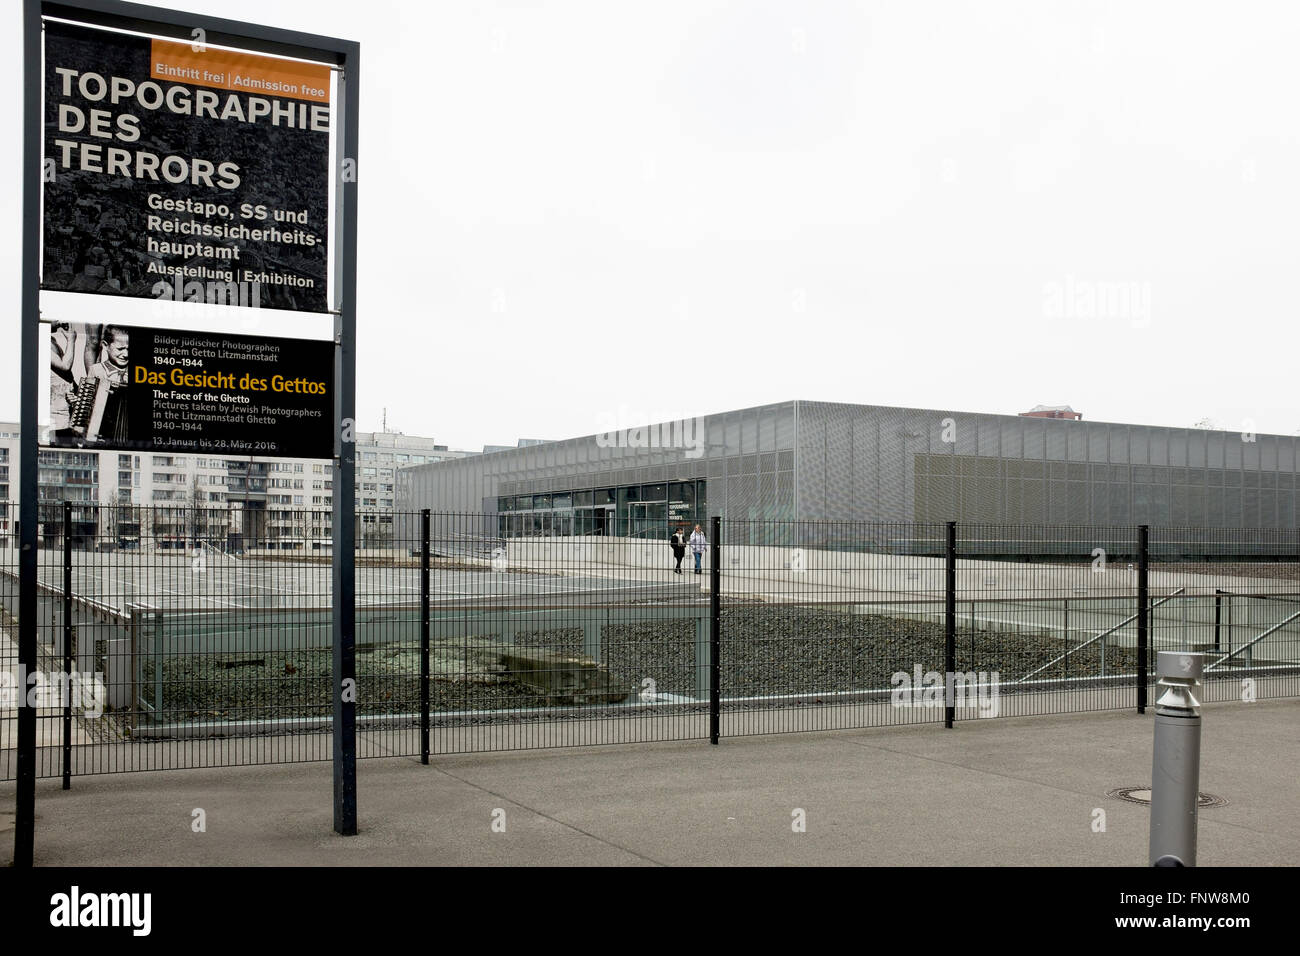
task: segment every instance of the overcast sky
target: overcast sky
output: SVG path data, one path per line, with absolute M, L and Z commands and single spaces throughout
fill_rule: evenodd
M 359 40 L 362 49 L 358 426 L 375 430 L 386 407 L 389 427 L 462 448 L 593 433 L 613 418 L 675 418 L 797 398 L 1016 414 L 1038 403 L 1071 405 L 1089 419 L 1186 427 L 1208 417 L 1223 428 L 1294 434 L 1300 427 L 1297 366 L 1300 240 L 1300 8 L 1293 3 L 1081 2 L 613 2 L 178 0 L 174 7 Z M 8 3 L 0 43 L 7 150 L 0 154 L 0 211 L 5 221 L 0 297 L 12 304 L 0 329 L 0 420 L 18 415 L 20 4 Z

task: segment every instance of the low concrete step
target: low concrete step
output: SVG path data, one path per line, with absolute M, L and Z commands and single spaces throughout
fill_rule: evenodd
M 605 666 L 587 657 L 570 655 L 542 649 L 513 647 L 500 653 L 500 662 L 505 668 L 505 675 L 536 690 L 538 694 L 546 696 L 548 704 L 591 704 L 624 702 L 630 695 L 630 689 L 620 690 L 612 686 L 610 674 Z

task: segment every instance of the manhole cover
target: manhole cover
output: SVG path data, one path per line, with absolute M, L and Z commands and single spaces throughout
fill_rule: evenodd
M 1149 785 L 1138 787 L 1125 787 L 1108 790 L 1105 796 L 1149 807 L 1151 802 L 1151 789 Z M 1226 806 L 1229 801 L 1220 796 L 1204 792 L 1198 792 L 1198 809 L 1205 809 Z

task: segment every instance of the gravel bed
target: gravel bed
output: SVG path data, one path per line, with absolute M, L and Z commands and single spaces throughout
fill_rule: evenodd
M 1300 582 L 1300 562 L 1259 562 L 1255 563 L 1207 562 L 1189 562 L 1177 563 L 1151 562 L 1149 566 L 1150 571 L 1197 574 L 1215 578 L 1233 577 L 1277 580 L 1291 582 Z
M 895 672 L 943 671 L 943 629 L 934 622 L 794 606 L 746 605 L 725 608 L 722 613 L 721 673 L 723 698 L 889 689 Z M 330 651 L 316 651 L 177 657 L 162 664 L 165 721 L 247 720 L 330 715 Z M 651 686 L 658 695 L 695 696 L 695 623 L 691 620 L 605 626 L 603 660 L 613 688 L 627 689 L 630 703 Z M 505 673 L 487 640 L 436 641 L 432 646 L 430 694 L 433 712 L 474 710 L 491 711 L 545 706 L 547 698 Z M 419 645 L 393 643 L 358 649 L 358 715 L 413 713 L 419 706 Z M 958 632 L 956 670 L 998 672 L 1005 686 L 1064 652 L 1060 638 L 979 630 L 973 638 L 968 630 Z M 581 627 L 517 633 L 516 644 L 576 657 L 581 655 L 583 636 Z M 1096 676 L 1100 671 L 1100 645 L 1090 646 L 1039 677 Z M 1131 673 L 1137 668 L 1134 650 L 1109 647 L 1106 655 L 1109 673 Z M 153 699 L 153 661 L 143 660 L 145 699 Z

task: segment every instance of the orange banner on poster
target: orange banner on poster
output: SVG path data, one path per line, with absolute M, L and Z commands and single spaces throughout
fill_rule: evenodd
M 153 39 L 150 69 L 152 78 L 258 95 L 296 98 L 324 104 L 329 104 L 330 70 L 328 66 L 245 53 L 208 48 L 199 53 L 189 44 Z

